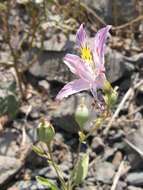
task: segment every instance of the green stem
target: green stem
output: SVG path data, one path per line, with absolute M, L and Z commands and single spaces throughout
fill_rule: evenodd
M 79 157 L 81 146 L 81 142 L 79 139 L 78 150 L 77 148 L 77 153 L 74 165 L 74 167 L 69 178 L 68 183 L 68 190 L 72 190 L 73 185 L 74 187 L 73 178 L 75 174 L 77 169 L 77 165 L 79 161 Z M 73 184 L 72 185 L 72 183 L 73 183 Z
M 94 128 L 86 135 L 84 140 L 88 139 L 88 137 L 92 135 L 92 134 L 98 130 L 103 122 L 103 120 L 101 123 Z
M 66 188 L 66 184 L 62 176 L 61 178 L 61 174 L 60 176 L 58 169 L 59 170 L 55 164 L 54 161 L 52 153 L 51 148 L 49 144 L 47 144 L 48 149 L 51 161 L 57 175 L 62 185 L 63 189 L 64 190 L 68 190 Z
M 104 122 L 107 118 L 109 114 L 110 106 L 110 104 L 108 104 L 107 108 L 107 112 L 105 116 L 103 117 L 99 123 L 97 123 L 95 128 L 94 128 L 90 131 L 89 132 L 85 137 L 84 141 L 85 140 L 87 140 L 89 136 L 90 136 L 99 129 Z

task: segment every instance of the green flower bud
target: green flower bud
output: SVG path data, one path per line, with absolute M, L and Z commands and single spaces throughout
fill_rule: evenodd
M 110 98 L 111 104 L 115 104 L 117 100 L 118 96 L 118 94 L 116 90 L 117 89 L 114 89 L 111 94 Z
M 48 144 L 50 144 L 53 139 L 55 135 L 55 131 L 51 123 L 44 120 L 46 119 L 42 118 L 41 122 L 38 127 L 37 129 L 37 133 L 40 140 L 45 143 Z
M 83 128 L 84 124 L 88 121 L 89 115 L 89 111 L 87 107 L 84 103 L 84 98 L 83 98 L 81 103 L 77 108 L 75 114 L 75 119 L 78 124 L 79 124 L 80 128 Z

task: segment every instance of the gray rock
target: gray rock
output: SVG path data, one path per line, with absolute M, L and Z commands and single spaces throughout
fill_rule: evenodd
M 112 163 L 106 162 L 99 162 L 95 164 L 95 171 L 96 169 L 95 174 L 95 179 L 104 183 L 111 183 L 113 177 L 115 173 L 115 169 L 114 165 L 110 164 Z
M 123 181 L 121 181 L 119 180 L 116 187 L 116 190 L 120 190 L 127 189 L 127 184 Z
M 46 79 L 50 81 L 53 80 L 57 80 L 61 82 L 65 82 L 73 79 L 72 75 L 66 66 L 63 62 L 63 57 L 65 56 L 66 52 L 64 51 L 59 51 L 61 52 L 55 51 L 48 51 L 44 50 L 41 54 L 40 58 L 39 58 L 38 62 L 35 63 L 30 69 L 30 73 L 35 76 L 37 77 L 41 77 L 42 78 L 46 77 Z M 34 49 L 33 50 L 33 55 L 38 53 L 38 49 L 36 48 Z M 32 55 L 31 56 L 32 58 Z
M 23 164 L 22 163 L 20 160 L 13 157 L 1 156 L 0 157 L 0 186 L 1 186 L 8 181 L 19 171 Z
M 44 45 L 43 49 L 47 51 L 55 51 L 59 52 L 63 50 L 64 51 L 71 49 L 71 48 L 74 44 L 74 41 L 67 41 L 67 37 L 62 33 L 53 34 L 53 32 L 48 38 L 48 40 L 46 41 L 44 41 Z M 69 37 L 73 38 L 72 36 Z
M 48 166 L 49 167 L 45 167 L 40 169 L 35 169 L 33 173 L 32 170 L 30 176 L 33 178 L 31 179 L 35 179 L 36 176 L 41 176 L 46 177 L 50 179 L 57 179 L 57 175 L 55 171 L 53 170 Z
M 36 176 L 42 176 L 46 178 L 54 180 L 55 178 L 55 180 L 57 179 L 57 175 L 55 171 L 49 166 L 47 167 L 46 167 L 39 169 L 34 170 L 34 171 L 35 172 L 31 171 L 30 176 L 33 178 L 31 179 L 35 179 Z M 63 163 L 59 165 L 59 167 L 61 170 L 62 176 L 66 179 L 68 179 L 68 175 L 66 173 L 70 174 L 69 173 L 71 167 L 72 167 L 71 163 L 66 163 L 68 162 L 64 163 Z
M 105 60 L 105 62 L 106 72 L 107 70 L 106 75 L 108 79 L 111 83 L 116 81 L 125 76 L 126 77 L 128 77 L 134 69 L 133 65 L 129 64 L 127 61 L 126 62 L 124 56 L 122 54 L 115 50 L 113 50 L 109 48 L 106 49 Z
M 142 188 L 133 186 L 128 186 L 128 190 L 143 190 Z
M 143 185 L 143 172 L 133 172 L 135 173 L 131 173 L 127 174 L 126 181 L 128 183 L 131 185 L 135 185 L 138 186 Z
M 122 139 L 123 136 L 125 135 L 123 130 L 119 130 L 114 132 L 116 133 L 114 135 L 110 135 L 109 138 L 109 140 L 113 142 L 117 142 Z M 109 134 L 110 134 L 110 133 L 109 132 Z
M 105 146 L 103 140 L 99 137 L 94 137 L 91 144 L 92 151 L 97 153 L 97 154 L 103 151 Z
M 142 65 L 143 61 L 143 53 L 139 53 L 139 54 L 134 55 L 131 57 L 125 57 L 125 60 L 129 62 L 129 63 L 136 64 L 142 67 L 143 67 L 143 63 Z
M 50 50 L 50 48 L 43 50 L 39 59 L 31 68 L 30 66 L 30 73 L 35 76 L 41 78 L 46 77 L 46 79 L 50 81 L 57 80 L 57 81 L 65 83 L 71 81 L 71 80 L 76 78 L 76 76 L 71 73 L 68 68 L 63 62 L 63 59 L 67 52 L 68 53 L 73 53 L 78 54 L 77 50 L 73 44 L 75 44 L 75 35 L 71 35 L 69 41 L 65 39 L 65 41 L 60 49 L 56 50 L 53 49 L 51 45 L 48 45 L 52 48 Z M 107 48 L 105 57 L 105 61 L 106 73 L 107 77 L 110 82 L 114 82 L 121 78 L 122 77 L 127 75 L 128 76 L 134 68 L 132 64 L 129 64 L 129 62 L 125 61 L 124 57 L 122 54 L 115 50 L 111 50 L 110 48 Z M 26 61 L 32 59 L 33 56 L 38 53 L 39 49 L 37 48 L 33 48 L 33 50 L 30 54 L 28 53 L 25 54 L 25 58 L 22 58 Z M 93 38 L 89 38 L 89 44 L 93 44 Z
M 85 4 L 86 3 L 97 12 L 98 15 L 105 20 L 105 22 L 112 24 L 114 23 L 115 17 L 117 17 L 118 24 L 119 24 L 130 21 L 132 19 L 135 12 L 134 4 L 134 0 L 125 0 L 127 1 L 121 0 L 114 1 L 112 0 L 85 0 Z M 115 5 L 116 1 L 118 3 Z M 115 14 L 115 9 L 117 10 Z
M 78 126 L 75 120 L 74 116 L 77 105 L 79 105 L 81 102 L 81 98 L 84 97 L 85 97 L 85 103 L 89 109 L 90 112 L 91 110 L 91 105 L 93 101 L 93 97 L 89 95 L 86 93 L 81 93 L 79 94 L 78 94 L 71 96 L 60 103 L 60 104 L 57 108 L 57 109 L 52 112 L 51 112 L 49 116 L 52 122 L 53 123 L 68 132 L 75 133 L 78 131 Z M 89 117 L 89 121 L 85 124 L 85 129 L 88 130 L 89 130 L 90 126 L 90 121 L 96 117 L 95 108 L 91 113 Z
M 139 169 L 143 168 L 143 161 L 141 156 L 135 151 L 126 144 L 126 148 L 125 148 L 127 156 L 128 156 L 128 161 L 129 159 L 131 166 L 132 164 L 132 169 Z M 129 134 L 127 138 L 131 143 L 135 145 L 135 147 L 141 151 L 143 151 L 143 145 L 142 147 L 143 141 L 143 125 L 140 125 L 139 128 L 140 129 L 138 129 L 133 133 Z
M 15 183 L 13 187 L 17 188 L 21 190 L 42 190 L 46 189 L 45 186 L 40 185 L 37 181 L 31 180 L 33 181 L 19 181 L 16 183 Z
M 107 160 L 114 156 L 114 155 L 117 150 L 116 146 L 115 148 L 106 147 L 105 149 L 104 156 L 103 160 Z
M 76 187 L 75 190 L 98 190 L 97 187 L 98 186 L 90 185 L 88 186 L 80 187 Z
M 6 156 L 10 156 L 15 157 L 17 153 L 17 152 L 19 149 L 18 145 L 16 143 L 18 136 L 18 134 L 17 133 L 13 131 L 8 129 L 9 130 L 4 131 L 6 132 L 2 134 L 0 138 L 0 155 Z

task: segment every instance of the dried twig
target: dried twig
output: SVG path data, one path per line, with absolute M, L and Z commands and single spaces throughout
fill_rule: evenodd
M 143 152 L 137 147 L 129 141 L 129 140 L 125 138 L 124 141 L 125 142 L 133 149 L 141 156 L 142 159 L 143 157 Z
M 127 115 L 130 116 L 131 116 L 143 109 L 143 105 L 142 105 L 136 109 L 132 112 Z
M 14 67 L 14 63 L 11 61 L 5 61 L 1 60 L 0 63 L 0 67 L 4 67 L 4 68 L 8 69 L 12 67 Z
M 111 190 L 115 190 L 118 182 L 122 174 L 122 173 L 124 166 L 124 162 L 123 160 L 120 164 L 120 165 L 116 174 L 114 177 L 113 182 L 111 189 Z
M 143 15 L 140 16 L 134 19 L 129 22 L 122 25 L 116 27 L 112 27 L 112 30 L 121 30 L 128 27 L 133 24 L 135 23 L 143 20 Z
M 107 126 L 103 132 L 104 135 L 107 135 L 110 128 L 111 128 L 112 124 L 118 116 L 121 109 L 123 108 L 124 104 L 129 97 L 132 92 L 133 91 L 139 87 L 139 86 L 143 84 L 143 80 L 142 80 L 133 87 L 129 88 L 129 89 L 124 96 L 118 107 L 115 112 Z
M 96 11 L 94 11 L 88 6 L 84 3 L 82 2 L 80 2 L 80 5 L 87 11 L 91 14 L 104 26 L 106 26 L 107 25 L 105 21 L 99 16 L 94 12 Z

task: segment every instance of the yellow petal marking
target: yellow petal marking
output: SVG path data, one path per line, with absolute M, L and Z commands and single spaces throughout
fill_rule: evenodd
M 81 48 L 80 52 L 81 50 L 81 56 L 84 61 L 89 61 L 87 62 L 92 63 L 93 59 L 92 60 L 92 55 L 90 49 L 88 47 L 85 47 Z

